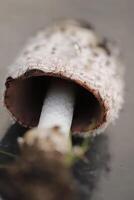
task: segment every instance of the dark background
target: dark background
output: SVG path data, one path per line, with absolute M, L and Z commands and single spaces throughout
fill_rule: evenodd
M 116 124 L 109 127 L 107 131 L 95 139 L 93 146 L 87 155 L 88 159 L 86 163 L 79 163 L 76 168 L 75 173 L 81 183 L 81 188 L 87 196 L 86 199 L 97 200 L 134 200 L 134 88 L 133 84 L 134 70 L 133 64 L 134 52 L 134 0 L 21 0 L 0 0 L 0 88 L 1 92 L 0 103 L 0 133 L 1 139 L 8 129 L 8 137 L 0 143 L 6 148 L 12 146 L 12 148 L 15 141 L 15 133 L 21 133 L 25 131 L 18 124 L 11 126 L 12 122 L 7 112 L 3 107 L 2 100 L 2 95 L 7 68 L 16 56 L 18 52 L 25 43 L 28 37 L 35 33 L 37 30 L 42 28 L 52 21 L 59 18 L 76 18 L 83 19 L 95 24 L 97 31 L 101 34 L 110 37 L 118 42 L 123 55 L 124 63 L 126 66 L 126 86 L 125 103 L 123 111 L 122 111 L 119 119 Z M 7 143 L 6 139 L 12 141 Z

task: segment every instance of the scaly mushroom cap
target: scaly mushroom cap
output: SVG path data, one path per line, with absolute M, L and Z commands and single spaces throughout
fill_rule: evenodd
M 65 79 L 72 82 L 76 85 L 77 91 L 76 106 L 75 104 L 74 115 L 71 129 L 73 134 L 77 134 L 80 133 L 84 135 L 94 134 L 102 132 L 110 122 L 114 121 L 118 116 L 119 110 L 121 109 L 123 101 L 123 80 L 122 82 L 123 71 L 117 55 L 114 51 L 114 47 L 110 46 L 106 40 L 99 39 L 92 28 L 85 23 L 82 23 L 78 21 L 68 20 L 66 21 L 62 21 L 51 26 L 42 31 L 34 38 L 30 42 L 24 49 L 19 57 L 9 70 L 9 76 L 6 82 L 6 89 L 4 99 L 6 106 L 16 120 L 25 127 L 33 127 L 37 126 L 48 85 L 51 79 Z

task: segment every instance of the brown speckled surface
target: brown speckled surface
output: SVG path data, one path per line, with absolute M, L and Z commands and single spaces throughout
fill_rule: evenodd
M 99 33 L 110 37 L 117 40 L 124 56 L 124 62 L 127 66 L 126 75 L 126 102 L 120 118 L 114 126 L 109 127 L 105 134 L 101 136 L 97 139 L 96 147 L 98 145 L 97 150 L 93 149 L 92 156 L 88 153 L 88 161 L 91 157 L 94 158 L 93 166 L 90 161 L 87 165 L 79 166 L 79 169 L 76 174 L 81 180 L 83 190 L 87 193 L 87 199 L 96 200 L 127 200 L 125 199 L 134 200 L 134 172 L 133 174 L 134 164 L 133 154 L 134 148 L 134 132 L 133 134 L 134 127 L 133 123 L 134 113 L 134 87 L 132 86 L 134 81 L 133 55 L 134 49 L 134 41 L 133 37 L 134 33 L 133 17 L 134 1 L 132 0 L 52 0 L 25 0 L 21 1 L 15 0 L 0 0 L 0 76 L 1 92 L 4 84 L 4 77 L 7 71 L 6 67 L 13 61 L 21 47 L 25 44 L 27 38 L 53 20 L 63 17 L 71 17 L 81 18 L 95 24 Z M 2 106 L 2 97 L 0 103 L 0 133 L 2 137 L 10 126 L 11 122 L 7 113 Z M 13 134 L 16 130 L 13 126 L 9 131 Z M 105 169 L 108 164 L 108 174 Z M 18 127 L 17 131 L 22 130 Z

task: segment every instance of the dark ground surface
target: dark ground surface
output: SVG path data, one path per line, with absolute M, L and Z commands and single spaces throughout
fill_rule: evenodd
M 78 186 L 79 190 L 80 200 L 88 200 L 92 198 L 92 195 L 97 186 L 98 181 L 102 173 L 105 173 L 106 176 L 110 171 L 110 156 L 108 144 L 108 140 L 107 136 L 102 134 L 102 135 L 98 136 L 94 139 L 90 139 L 89 148 L 89 149 L 85 155 L 84 159 L 77 161 L 73 168 L 72 169 L 74 176 L 78 182 Z M 1 153 L 3 152 L 9 152 L 13 155 L 15 155 L 19 153 L 19 147 L 18 149 L 17 139 L 19 136 L 23 136 L 23 135 L 27 130 L 27 129 L 20 126 L 19 124 L 15 123 L 14 125 L 10 126 L 10 127 L 5 134 L 5 137 L 1 140 L 0 145 L 0 151 L 2 151 L 0 154 L 0 164 L 6 164 L 12 162 L 15 158 L 9 155 L 3 154 Z M 73 140 L 75 144 L 79 144 L 83 141 L 82 140 L 81 138 L 74 138 Z
M 74 174 L 81 183 L 81 190 L 83 195 L 82 199 L 91 200 L 134 200 L 134 153 L 134 88 L 133 86 L 134 80 L 133 56 L 134 48 L 134 41 L 133 37 L 134 33 L 134 25 L 133 21 L 134 13 L 134 0 L 37 0 L 25 0 L 21 1 L 15 0 L 0 0 L 0 76 L 1 92 L 4 85 L 4 82 L 7 71 L 6 67 L 11 63 L 21 48 L 25 43 L 28 37 L 35 33 L 39 29 L 44 27 L 50 22 L 55 19 L 63 17 L 76 18 L 81 18 L 95 24 L 99 33 L 114 39 L 117 40 L 124 56 L 124 62 L 126 66 L 126 87 L 125 104 L 119 120 L 117 121 L 116 125 L 112 126 L 103 134 L 96 138 L 90 150 L 87 154 L 87 161 L 78 163 L 75 167 Z M 2 108 L 2 98 L 0 98 L 0 132 L 1 138 L 6 134 L 4 138 L 1 142 L 1 148 L 7 150 L 12 151 L 13 153 L 17 151 L 16 144 L 16 138 L 18 134 L 23 134 L 26 130 L 17 124 L 11 126 L 11 121 L 7 112 Z M 5 161 L 4 157 L 0 156 L 0 162 Z

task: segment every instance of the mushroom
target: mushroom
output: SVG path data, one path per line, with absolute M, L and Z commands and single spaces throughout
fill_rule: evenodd
M 50 120 L 53 126 L 54 121 L 62 123 L 61 126 L 64 131 L 70 132 L 74 135 L 88 136 L 95 135 L 104 131 L 107 126 L 117 118 L 123 103 L 123 90 L 124 86 L 123 81 L 123 67 L 120 61 L 117 49 L 112 43 L 105 39 L 99 38 L 91 26 L 87 26 L 87 23 L 73 20 L 64 20 L 56 23 L 39 32 L 35 38 L 31 39 L 18 58 L 15 62 L 9 69 L 9 75 L 6 82 L 6 89 L 4 97 L 5 105 L 15 120 L 25 127 L 31 128 L 36 127 L 39 122 L 39 126 L 46 126 L 50 125 Z M 47 90 L 51 84 L 54 91 L 54 85 L 59 91 L 62 84 L 66 85 L 64 90 L 63 99 L 61 97 L 57 100 L 58 97 L 52 97 L 53 101 L 46 100 Z M 55 116 L 59 113 L 54 114 L 54 106 L 62 116 L 60 118 Z M 42 108 L 47 111 L 42 113 L 40 121 L 39 120 Z M 70 86 L 74 88 L 74 94 L 69 90 Z M 65 119 L 64 111 L 69 116 Z M 57 88 L 54 82 L 59 82 Z M 65 91 L 66 89 L 70 94 L 66 95 Z M 72 98 L 72 106 L 67 101 L 71 101 Z M 47 93 L 51 96 L 51 90 Z M 65 102 L 64 98 L 68 98 L 69 99 Z M 50 119 L 50 112 L 53 113 Z M 50 108 L 46 107 L 50 104 Z M 59 112 L 63 109 L 63 113 Z M 46 105 L 43 105 L 44 100 Z M 62 102 L 65 103 L 63 107 Z M 56 92 L 58 96 L 58 91 Z M 71 125 L 71 130 L 69 130 Z
M 79 21 L 71 20 L 67 20 L 58 22 L 38 33 L 36 37 L 30 40 L 29 44 L 24 49 L 19 57 L 11 67 L 10 65 L 9 76 L 6 82 L 6 89 L 4 97 L 5 106 L 7 107 L 15 120 L 24 126 L 29 128 L 38 127 L 38 129 L 29 132 L 25 135 L 24 140 L 29 145 L 34 144 L 36 142 L 38 147 L 46 151 L 56 151 L 64 153 L 68 152 L 70 148 L 70 132 L 74 135 L 88 136 L 93 135 L 93 136 L 104 131 L 107 126 L 117 118 L 123 103 L 123 90 L 124 86 L 123 81 L 123 67 L 120 61 L 118 52 L 114 45 L 107 40 L 99 38 L 91 27 L 86 24 Z
M 23 138 L 19 138 L 19 143 L 21 144 L 22 150 L 31 148 L 31 149 L 35 147 L 37 155 L 41 151 L 46 157 L 59 163 L 62 169 L 67 165 L 62 164 L 66 162 L 71 149 L 70 131 L 72 135 L 85 137 L 98 134 L 104 131 L 107 126 L 117 118 L 123 103 L 123 91 L 124 87 L 123 80 L 123 67 L 120 61 L 117 49 L 108 40 L 99 38 L 94 31 L 91 26 L 87 26 L 87 23 L 73 20 L 67 20 L 58 22 L 40 32 L 36 37 L 32 39 L 12 66 L 10 66 L 9 75 L 6 82 L 6 88 L 4 98 L 5 105 L 15 120 L 25 127 L 34 128 L 26 133 Z M 32 165 L 30 158 L 24 160 Z M 19 166 L 17 172 L 20 170 L 22 173 L 25 168 L 21 171 Z M 42 170 L 46 167 L 42 164 Z M 37 163 L 37 156 L 34 163 Z M 14 181 L 13 175 L 11 172 L 13 180 Z

